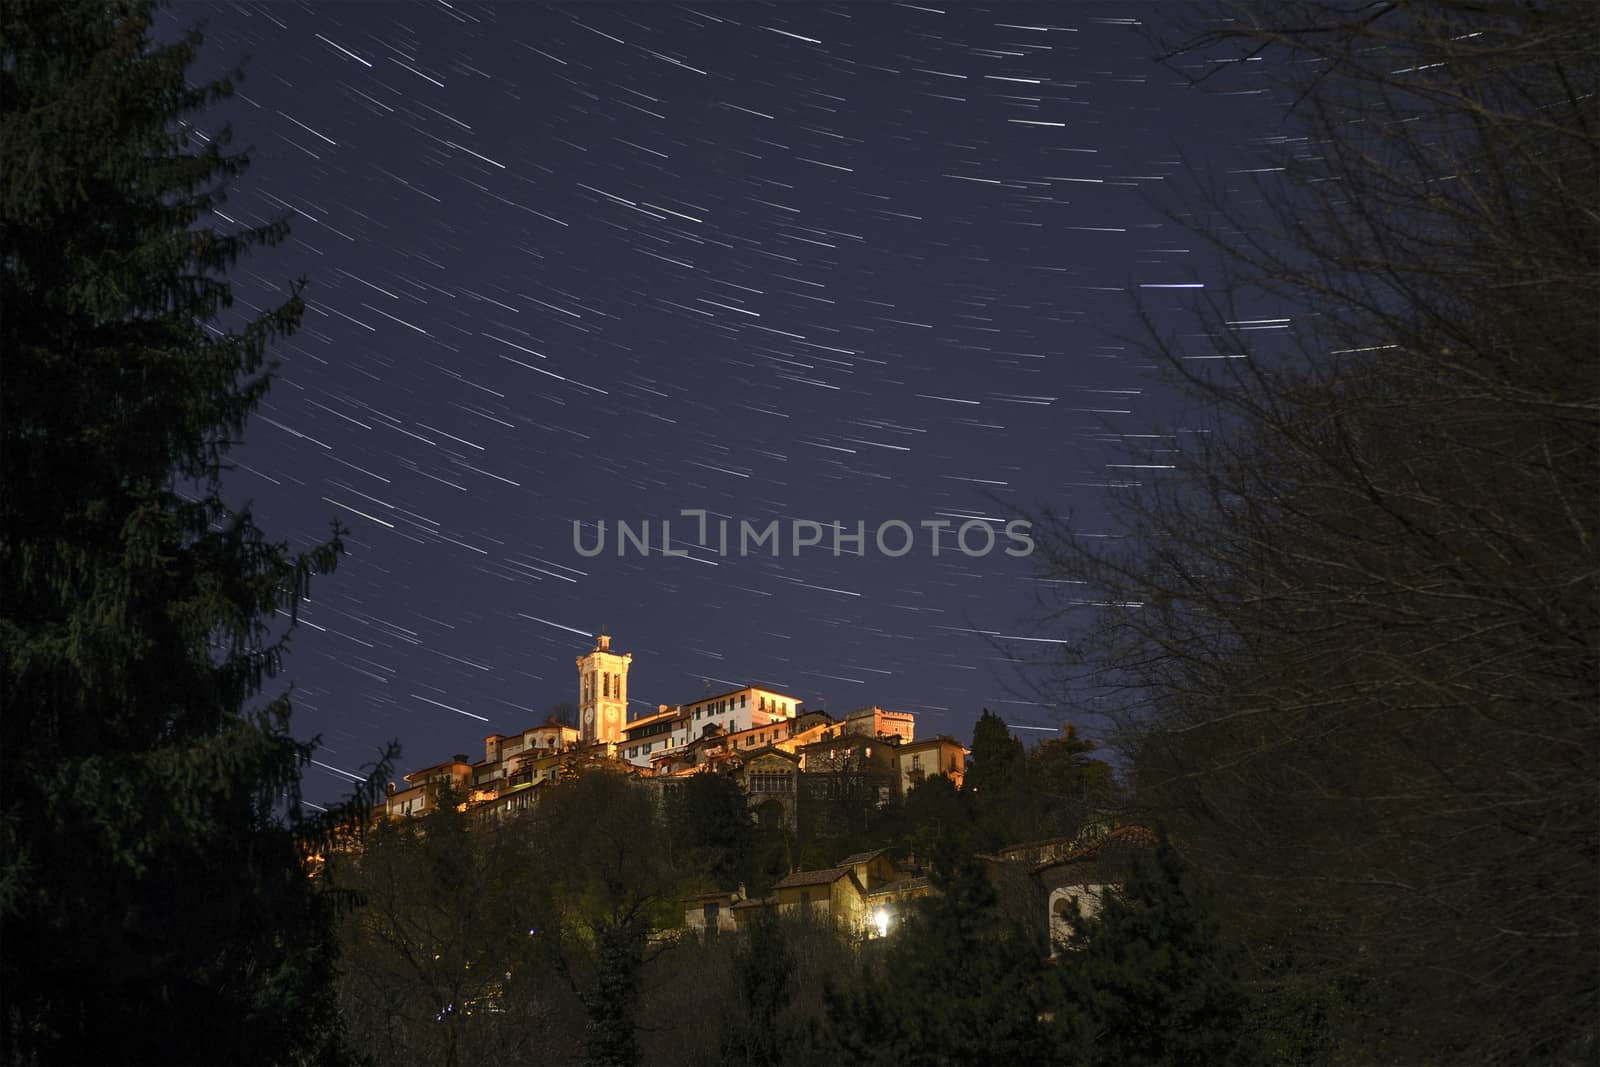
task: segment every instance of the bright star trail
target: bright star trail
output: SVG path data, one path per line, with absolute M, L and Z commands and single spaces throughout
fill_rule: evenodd
M 1126 5 L 654 4 L 307 4 L 176 5 L 167 27 L 206 22 L 201 70 L 248 61 L 237 97 L 194 118 L 196 133 L 214 139 L 226 119 L 254 158 L 216 225 L 289 219 L 292 237 L 233 271 L 241 314 L 277 304 L 306 277 L 304 328 L 272 348 L 280 375 L 249 429 L 228 486 L 272 534 L 309 546 L 337 519 L 349 529 L 349 556 L 315 584 L 289 658 L 298 733 L 324 739 L 307 795 L 326 802 L 391 737 L 404 743 L 401 772 L 529 724 L 577 694 L 574 661 L 602 625 L 634 656 L 630 678 L 635 714 L 736 681 L 773 685 L 836 713 L 869 704 L 918 713 L 918 734 L 966 737 L 985 705 L 1023 725 L 1052 726 L 1060 713 L 1027 701 L 994 642 L 1071 642 L 1071 634 L 1020 633 L 1033 593 L 1029 559 L 959 551 L 955 530 L 972 519 L 1000 534 L 1007 506 L 1071 511 L 1082 528 L 1113 533 L 1106 493 L 1170 465 L 1160 433 L 1176 415 L 1171 393 L 1134 345 L 1136 303 L 1173 312 L 1204 298 L 1212 260 L 1167 214 L 1188 172 L 1244 173 L 1252 162 L 1246 131 L 1271 113 L 1266 97 L 1207 97 L 1155 63 Z M 650 553 L 578 555 L 572 524 L 622 521 L 651 526 Z M 717 530 L 780 520 L 783 552 L 719 553 Z M 872 531 L 892 519 L 910 525 L 916 548 L 894 559 L 875 551 Z M 831 552 L 833 522 L 866 527 L 866 553 Z M 828 533 L 820 545 L 790 554 L 789 523 L 810 520 Z M 935 557 L 922 521 L 950 523 Z M 706 512 L 706 548 L 681 510 Z M 671 553 L 656 533 L 670 519 Z

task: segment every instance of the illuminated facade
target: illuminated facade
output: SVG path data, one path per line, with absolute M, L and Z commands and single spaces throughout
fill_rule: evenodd
M 903 796 L 922 780 L 939 774 L 949 778 L 958 790 L 964 782 L 966 751 L 959 741 L 946 735 L 940 735 L 923 741 L 899 744 L 893 751 L 899 776 L 898 793 Z
M 627 675 L 633 654 L 617 654 L 610 650 L 610 636 L 602 632 L 596 638 L 595 648 L 575 660 L 579 671 L 579 736 L 581 741 L 614 744 L 622 740 L 627 708 Z
M 934 892 L 927 877 L 903 871 L 887 856 L 887 850 L 879 849 L 848 856 L 829 868 L 795 872 L 776 882 L 770 896 L 759 900 L 746 900 L 742 888 L 732 893 L 703 894 L 685 899 L 685 925 L 699 934 L 743 926 L 758 911 L 768 911 L 781 916 L 804 916 L 817 920 L 829 920 L 850 936 L 869 940 L 889 936 L 900 925 L 913 901 Z
M 458 754 L 450 760 L 403 775 L 404 788 L 393 782 L 388 783 L 385 800 L 380 809 L 381 815 L 395 817 L 424 815 L 437 807 L 441 790 L 446 783 L 455 795 L 466 800 L 473 776 L 473 767 L 466 754 Z
M 901 798 L 922 778 L 944 773 L 959 787 L 965 767 L 965 750 L 951 737 L 915 741 L 915 715 L 869 706 L 838 719 L 822 711 L 806 711 L 795 695 L 755 685 L 712 694 L 630 720 L 627 714 L 630 654 L 613 651 L 610 635 L 601 632 L 588 652 L 576 658 L 579 692 L 577 728 L 552 719 L 514 734 L 485 736 L 482 761 L 473 762 L 464 754 L 404 776 L 404 788 L 394 783 L 375 815 L 393 817 L 420 816 L 437 809 L 446 784 L 458 804 L 485 822 L 511 817 L 536 805 L 547 786 L 595 770 L 628 775 L 643 788 L 653 788 L 659 806 L 692 775 L 708 773 L 729 774 L 745 794 L 754 819 L 771 828 L 802 832 L 856 802 L 879 806 Z M 727 930 L 762 909 L 826 915 L 860 937 L 882 936 L 908 900 L 930 892 L 926 878 L 898 871 L 881 850 L 847 858 L 826 871 L 797 872 L 780 881 L 771 897 L 748 901 L 741 891 L 710 893 L 686 902 L 686 922 L 700 931 Z

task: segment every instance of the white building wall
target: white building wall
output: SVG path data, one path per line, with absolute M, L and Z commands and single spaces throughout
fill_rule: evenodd
M 1049 899 L 1049 926 L 1052 945 L 1058 949 L 1072 937 L 1072 928 L 1068 917 L 1073 899 L 1078 902 L 1080 913 L 1086 918 L 1093 917 L 1102 907 L 1104 894 L 1113 887 L 1106 884 L 1079 884 L 1059 887 L 1051 892 Z

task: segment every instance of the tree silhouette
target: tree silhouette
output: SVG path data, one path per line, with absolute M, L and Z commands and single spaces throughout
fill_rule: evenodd
M 1216 917 L 1176 850 L 1163 839 L 1153 850 L 1134 859 L 1125 883 L 1105 895 L 1101 909 L 1090 919 L 1076 913 L 1058 970 L 1067 1003 L 1089 1021 L 1088 1063 L 1112 1065 L 1193 1065 L 1203 1067 L 1244 1061 L 1244 998 Z
M 1229 5 L 1172 57 L 1179 70 L 1226 88 L 1272 86 L 1285 102 L 1288 128 L 1265 140 L 1267 182 L 1245 208 L 1220 194 L 1190 215 L 1233 267 L 1228 297 L 1197 304 L 1178 338 L 1150 311 L 1152 345 L 1196 397 L 1207 433 L 1176 435 L 1178 477 L 1143 486 L 1119 544 L 1078 540 L 1060 520 L 1038 539 L 1049 574 L 1087 582 L 1091 597 L 1053 604 L 1046 622 L 1088 635 L 1061 675 L 1063 696 L 1119 702 L 1143 802 L 1159 809 L 1193 861 L 1231 887 L 1232 920 L 1266 974 L 1266 955 L 1295 961 L 1274 982 L 1329 981 L 1352 992 L 1331 1041 L 1351 1055 L 1381 1059 L 1585 1059 L 1595 1054 L 1594 991 L 1600 987 L 1600 847 L 1596 840 L 1600 686 L 1600 365 L 1594 309 L 1600 305 L 1600 109 L 1595 92 L 1600 11 L 1594 4 L 1424 1 L 1356 6 L 1310 2 Z M 1388 1028 L 1350 1005 L 1381 1004 Z
M 287 636 L 276 616 L 294 618 L 312 576 L 330 570 L 342 548 L 338 538 L 300 556 L 267 539 L 248 513 L 228 509 L 219 493 L 223 458 L 267 389 L 265 346 L 299 324 L 299 295 L 238 325 L 222 319 L 232 296 L 223 272 L 245 252 L 283 239 L 283 224 L 223 232 L 212 212 L 246 163 L 219 134 L 198 147 L 184 119 L 231 92 L 230 79 L 191 85 L 184 78 L 200 39 L 151 43 L 151 4 L 19 0 L 0 9 L 0 139 L 7 147 L 0 203 L 0 419 L 4 492 L 0 497 L 0 757 L 0 1057 L 10 1062 L 333 1063 L 346 1059 L 332 993 L 334 899 L 307 878 L 305 856 L 367 810 L 379 773 L 350 807 L 306 819 L 299 803 L 300 772 L 314 747 L 289 735 L 286 697 L 251 704 L 282 665 Z

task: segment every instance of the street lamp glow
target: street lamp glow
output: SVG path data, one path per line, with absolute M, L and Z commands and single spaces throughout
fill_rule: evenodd
M 874 914 L 874 923 L 879 937 L 886 937 L 888 929 L 890 917 L 887 909 L 880 907 Z

